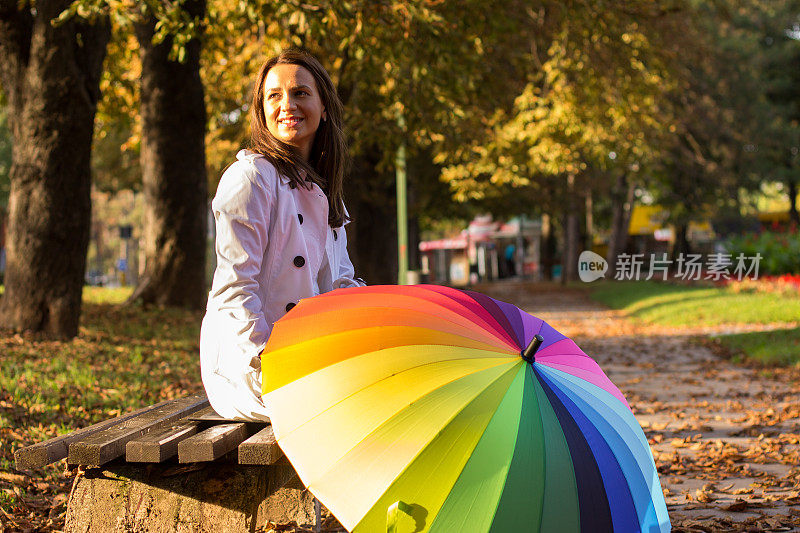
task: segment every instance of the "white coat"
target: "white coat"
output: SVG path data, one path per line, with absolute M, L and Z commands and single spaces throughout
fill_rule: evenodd
M 264 420 L 270 412 L 261 399 L 261 372 L 259 355 L 264 348 L 274 323 L 301 299 L 343 287 L 364 285 L 363 281 L 354 278 L 354 270 L 348 255 L 346 235 L 343 227 L 332 229 L 328 224 L 328 199 L 315 183 L 310 190 L 301 187 L 291 188 L 288 178 L 278 175 L 274 166 L 264 157 L 248 150 L 237 153 L 237 160 L 223 174 L 212 205 L 216 226 L 216 267 L 200 337 L 201 376 L 211 405 L 222 417 L 249 420 Z

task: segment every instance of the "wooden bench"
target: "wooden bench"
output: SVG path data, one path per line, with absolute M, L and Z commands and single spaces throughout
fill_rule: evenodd
M 16 451 L 15 458 L 17 470 L 38 468 L 65 458 L 69 466 L 79 469 L 75 484 L 69 498 L 65 531 L 254 531 L 270 523 L 314 524 L 313 498 L 303 486 L 277 444 L 270 424 L 226 420 L 215 414 L 204 394 L 159 403 Z

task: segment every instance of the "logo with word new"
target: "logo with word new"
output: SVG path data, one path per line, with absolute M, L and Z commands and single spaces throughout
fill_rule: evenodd
M 580 255 L 578 261 L 578 273 L 581 281 L 588 283 L 604 277 L 608 269 L 608 263 L 603 257 L 591 251 L 583 251 Z

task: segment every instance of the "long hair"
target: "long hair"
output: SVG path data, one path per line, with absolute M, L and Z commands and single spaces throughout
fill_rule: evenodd
M 328 223 L 332 227 L 340 227 L 346 221 L 343 199 L 343 182 L 349 161 L 347 145 L 343 129 L 343 106 L 329 75 L 319 61 L 307 52 L 297 49 L 287 49 L 266 61 L 260 69 L 254 89 L 251 107 L 251 149 L 267 158 L 276 168 L 279 173 L 287 177 L 293 187 L 311 188 L 302 177 L 300 169 L 305 170 L 309 179 L 317 183 L 327 194 L 329 209 Z M 312 74 L 328 119 L 320 122 L 313 141 L 310 157 L 306 163 L 292 147 L 274 137 L 268 130 L 264 109 L 264 89 L 265 79 L 269 71 L 277 64 L 292 64 L 302 66 Z

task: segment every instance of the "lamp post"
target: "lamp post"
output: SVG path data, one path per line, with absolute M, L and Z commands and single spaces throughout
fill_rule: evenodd
M 407 198 L 406 191 L 407 187 L 406 164 L 406 141 L 405 137 L 406 125 L 402 111 L 400 111 L 398 118 L 398 125 L 401 132 L 401 136 L 395 159 L 396 177 L 397 230 L 398 242 L 398 285 L 404 285 L 408 283 L 408 252 L 407 247 L 408 243 L 407 224 Z

